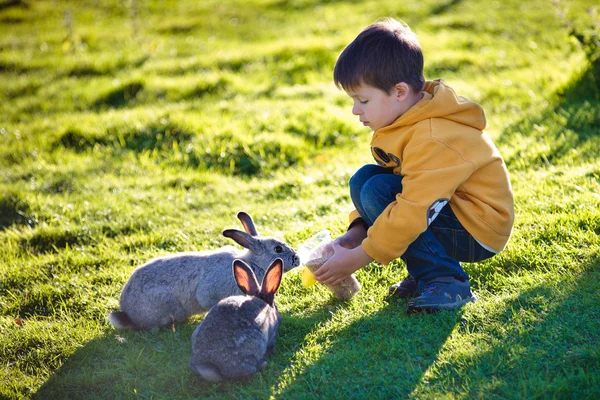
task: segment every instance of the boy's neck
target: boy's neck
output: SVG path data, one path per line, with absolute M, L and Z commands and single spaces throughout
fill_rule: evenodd
M 407 112 L 424 97 L 423 93 L 422 91 L 418 92 L 412 92 L 412 90 L 408 97 L 404 100 L 404 104 L 405 106 L 402 111 L 398 118 L 403 115 Z
M 400 111 L 397 117 L 395 118 L 399 118 L 405 114 L 416 104 L 423 98 L 423 92 L 414 92 L 411 90 L 407 97 L 403 100 L 402 101 Z

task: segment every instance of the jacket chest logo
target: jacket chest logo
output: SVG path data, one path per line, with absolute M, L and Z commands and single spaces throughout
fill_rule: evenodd
M 398 157 L 391 153 L 387 153 L 382 149 L 378 147 L 372 147 L 371 150 L 374 158 L 378 165 L 385 167 L 396 167 L 400 166 L 400 161 Z

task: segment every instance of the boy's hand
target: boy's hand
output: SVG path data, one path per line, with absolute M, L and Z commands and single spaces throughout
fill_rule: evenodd
M 335 285 L 339 284 L 342 280 L 361 268 L 369 264 L 373 259 L 359 246 L 352 249 L 346 249 L 336 242 L 333 243 L 335 254 L 316 271 L 314 273 L 315 278 L 321 283 Z

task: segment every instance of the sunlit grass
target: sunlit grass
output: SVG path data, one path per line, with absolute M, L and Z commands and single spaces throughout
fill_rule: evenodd
M 316 398 L 596 398 L 600 393 L 599 323 L 600 173 L 598 58 L 593 46 L 599 13 L 589 1 L 347 1 L 280 0 L 226 1 L 101 1 L 93 3 L 25 1 L 0 2 L 0 321 L 0 397 L 13 398 Z M 104 319 L 118 304 L 119 293 L 134 267 L 159 254 L 215 248 L 232 243 L 221 235 L 223 228 L 240 227 L 234 215 L 242 209 L 254 216 L 260 233 L 282 237 L 295 247 L 323 228 L 337 235 L 345 231 L 350 203 L 346 182 L 359 166 L 372 161 L 368 148 L 370 136 L 351 114 L 351 100 L 332 84 L 332 68 L 338 53 L 362 28 L 383 15 L 405 20 L 419 36 L 425 54 L 427 79 L 442 77 L 458 92 L 480 103 L 486 111 L 488 130 L 505 158 L 513 184 L 517 216 L 514 234 L 506 250 L 488 261 L 465 265 L 479 301 L 457 312 L 408 317 L 404 313 L 407 301 L 388 298 L 387 288 L 407 274 L 399 259 L 385 267 L 375 263 L 356 273 L 364 289 L 348 303 L 337 302 L 324 286 L 302 287 L 298 270 L 287 273 L 277 298 L 283 319 L 276 353 L 264 371 L 244 383 L 207 384 L 186 368 L 191 350 L 190 336 L 201 316 L 171 328 L 150 332 L 117 332 Z

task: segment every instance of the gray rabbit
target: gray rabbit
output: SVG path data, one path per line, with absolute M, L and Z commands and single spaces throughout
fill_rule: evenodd
M 274 301 L 275 294 L 279 287 L 283 272 L 282 259 L 277 259 L 268 268 L 260 287 L 252 270 L 245 262 L 238 260 L 233 261 L 233 274 L 238 285 L 245 295 L 228 297 L 220 301 L 209 311 L 192 334 L 192 354 L 189 367 L 207 381 L 236 380 L 248 378 L 266 366 L 266 356 L 273 353 L 277 334 L 281 318 Z
M 295 251 L 283 241 L 268 237 L 259 237 L 251 217 L 245 211 L 237 214 L 246 232 L 230 229 L 223 231 L 223 235 L 232 239 L 248 250 L 239 250 L 231 245 L 210 251 L 180 253 L 153 259 L 135 269 L 122 291 L 120 299 L 120 311 L 112 312 L 107 319 L 118 329 L 149 329 L 167 326 L 208 310 L 224 298 L 241 293 L 231 273 L 231 267 L 234 259 L 244 260 L 254 272 L 258 279 L 262 279 L 265 272 L 263 268 L 278 258 L 283 260 L 283 270 L 287 271 L 299 265 L 300 261 Z

